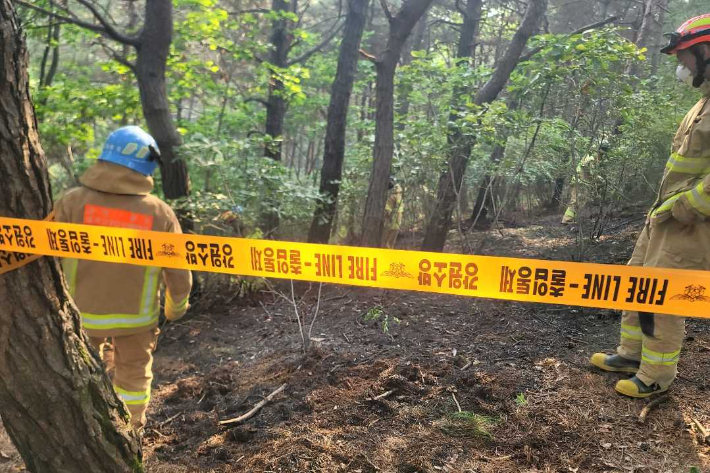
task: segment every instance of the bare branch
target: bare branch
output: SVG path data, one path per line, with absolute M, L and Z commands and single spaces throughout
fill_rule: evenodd
M 49 16 L 59 20 L 67 24 L 72 24 L 102 34 L 106 34 L 105 29 L 99 26 L 79 20 L 57 14 L 43 8 L 33 5 L 22 0 L 15 0 L 15 3 Z
M 394 21 L 393 15 L 392 15 L 386 2 L 386 0 L 380 0 L 380 3 L 385 14 L 390 24 Z
M 324 47 L 331 42 L 333 38 L 337 35 L 344 26 L 344 22 L 341 23 L 335 28 L 325 37 L 323 41 L 305 53 L 292 60 L 288 61 L 287 66 L 291 66 L 305 61 L 309 59 L 312 55 L 320 51 Z
M 74 18 L 57 14 L 53 12 L 26 2 L 23 0 L 15 0 L 16 3 L 54 18 L 66 23 L 75 25 L 80 27 L 100 34 L 124 44 L 138 47 L 140 43 L 136 38 L 129 38 L 122 35 L 114 30 L 114 33 L 118 34 L 118 37 L 102 26 L 87 22 Z
M 261 8 L 253 8 L 255 9 L 250 9 L 234 11 L 227 13 L 231 16 L 236 16 L 255 13 L 262 14 L 270 12 L 270 10 L 269 9 Z
M 261 98 L 255 97 L 250 97 L 245 99 L 244 98 L 243 103 L 245 103 L 256 102 L 266 107 L 268 107 L 268 102 L 265 100 Z
M 135 74 L 136 72 L 136 65 L 128 60 L 125 56 L 121 54 L 114 50 L 102 41 L 101 45 L 106 52 L 116 61 L 121 64 L 127 67 Z
M 336 26 L 338 21 L 343 17 L 339 15 L 339 16 L 332 17 L 323 19 L 314 24 L 307 27 L 302 27 L 299 29 L 308 30 L 315 29 L 319 27 L 320 25 L 334 21 L 334 26 Z M 295 48 L 299 46 L 303 42 L 300 38 L 290 44 L 288 48 L 289 53 Z
M 462 23 L 458 23 L 442 19 L 436 19 L 429 23 L 429 26 L 434 26 L 438 24 L 444 24 L 456 27 L 457 28 L 461 27 L 464 25 Z
M 306 13 L 310 7 L 311 4 L 309 0 L 307 0 L 304 7 L 302 11 L 298 16 L 298 21 L 296 25 L 296 28 L 300 28 L 302 23 L 303 18 L 304 18 Z M 298 12 L 293 12 L 296 13 Z
M 131 45 L 136 47 L 139 45 L 139 41 L 135 38 L 129 37 L 119 32 L 109 21 L 104 18 L 95 6 L 87 0 L 75 0 L 90 10 L 95 18 L 104 28 L 108 37 L 123 44 Z
M 264 400 L 260 401 L 257 405 L 248 412 L 241 416 L 234 418 L 226 420 L 220 421 L 218 425 L 231 425 L 238 424 L 245 421 L 249 419 L 259 412 L 264 406 L 273 400 L 273 398 L 283 391 L 288 385 L 284 384 L 267 396 Z
M 375 56 L 368 53 L 361 49 L 360 48 L 359 52 L 362 57 L 367 60 L 371 62 L 375 63 L 377 62 L 377 58 Z

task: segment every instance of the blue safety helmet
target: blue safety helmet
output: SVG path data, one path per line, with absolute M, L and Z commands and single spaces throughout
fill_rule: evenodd
M 101 161 L 111 162 L 126 167 L 146 176 L 151 176 L 160 160 L 160 154 L 157 143 L 153 137 L 137 126 L 126 126 L 114 131 L 107 139 L 102 152 L 98 159 Z

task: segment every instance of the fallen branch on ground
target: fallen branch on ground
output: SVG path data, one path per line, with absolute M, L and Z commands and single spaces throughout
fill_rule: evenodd
M 174 420 L 182 414 L 182 412 L 178 412 L 178 413 L 172 416 L 166 420 L 159 424 L 159 427 L 163 427 L 165 426 Z
M 452 397 L 458 409 L 459 414 L 462 411 L 461 407 L 454 393 L 450 393 L 452 394 Z
M 261 401 L 253 408 L 248 412 L 238 417 L 222 421 L 219 422 L 219 425 L 232 425 L 240 423 L 248 420 L 256 414 L 276 396 L 284 390 L 287 384 L 283 384 L 277 389 L 266 397 L 265 399 Z
M 388 391 L 373 398 L 371 399 L 376 400 L 380 400 L 385 398 L 389 396 L 395 392 L 394 388 L 393 390 Z
M 642 424 L 646 422 L 645 421 L 647 416 L 653 408 L 668 400 L 670 395 L 667 394 L 656 399 L 650 402 L 644 407 L 639 416 L 638 422 Z
M 699 431 L 702 436 L 703 436 L 702 443 L 708 442 L 710 433 L 708 431 L 697 419 L 693 418 L 691 418 L 693 422 Z

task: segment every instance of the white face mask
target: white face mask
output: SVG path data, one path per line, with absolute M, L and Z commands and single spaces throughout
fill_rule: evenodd
M 676 76 L 679 81 L 687 85 L 692 86 L 694 77 L 690 69 L 683 65 L 678 65 L 676 69 Z

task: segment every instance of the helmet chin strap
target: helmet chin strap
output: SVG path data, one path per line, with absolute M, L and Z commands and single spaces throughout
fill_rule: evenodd
M 710 64 L 710 58 L 705 59 L 699 48 L 692 48 L 692 51 L 696 59 L 696 73 L 695 73 L 692 85 L 696 88 L 700 87 L 706 79 L 705 78 L 705 72 L 708 64 Z

